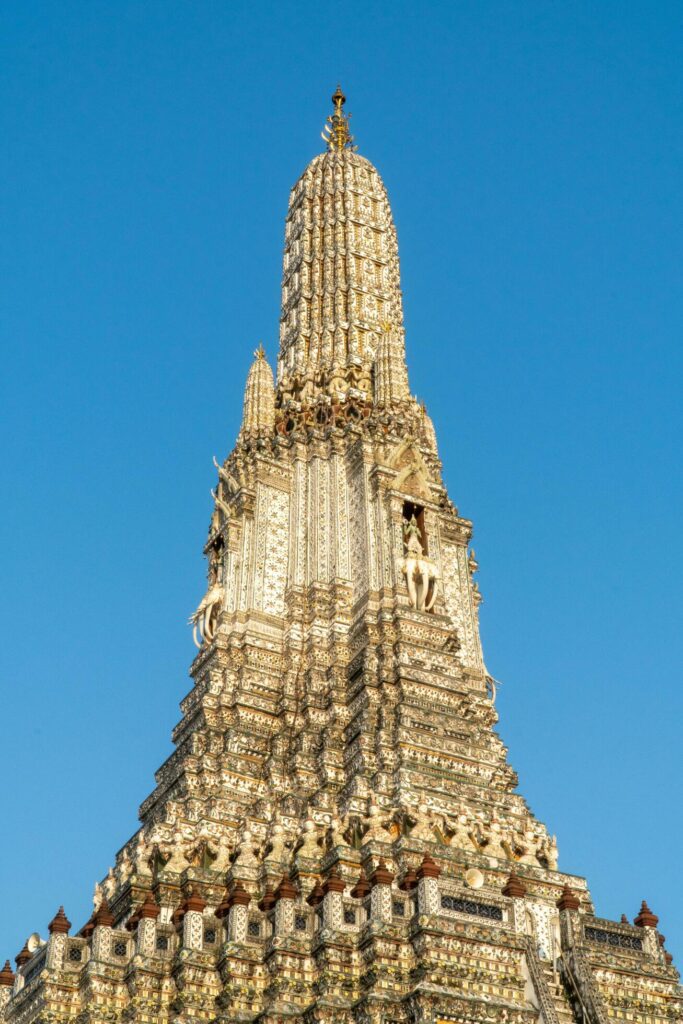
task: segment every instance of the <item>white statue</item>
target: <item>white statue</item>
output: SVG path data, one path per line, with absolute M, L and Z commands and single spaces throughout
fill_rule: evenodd
M 176 831 L 170 843 L 159 844 L 159 851 L 164 862 L 164 869 L 173 872 L 182 873 L 189 865 L 189 861 L 186 855 L 186 840 L 180 831 Z
M 545 834 L 540 841 L 536 852 L 537 860 L 552 870 L 556 870 L 558 862 L 558 850 L 556 836 L 549 837 Z
M 209 589 L 196 610 L 187 622 L 193 626 L 193 639 L 196 646 L 200 648 L 203 642 L 209 643 L 213 641 L 223 598 L 223 587 L 218 583 L 214 583 Z M 196 637 L 199 630 L 201 641 Z
M 469 816 L 464 812 L 464 808 L 460 807 L 457 814 L 446 818 L 445 825 L 449 838 L 449 845 L 463 849 L 471 849 L 475 845 L 471 837 L 472 825 Z
M 96 882 L 94 888 L 93 897 L 92 901 L 94 910 L 97 910 L 101 904 L 104 896 L 104 889 L 102 885 L 98 882 Z
M 138 833 L 134 848 L 133 859 L 135 867 L 136 874 L 150 874 L 150 861 L 152 854 L 152 849 L 142 829 Z
M 316 858 L 320 853 L 320 843 L 317 826 L 314 820 L 310 816 L 306 818 L 303 827 L 303 835 L 299 841 L 297 852 L 298 856 Z
M 113 867 L 110 867 L 102 886 L 106 900 L 112 900 L 116 891 L 116 880 Z
M 239 491 L 240 485 L 238 480 L 218 463 L 214 455 L 213 460 L 214 465 L 218 471 L 220 481 L 224 484 L 228 491 L 229 496 L 231 496 Z
M 279 864 L 283 863 L 289 855 L 289 849 L 291 845 L 287 838 L 284 827 L 277 819 L 272 825 L 268 845 L 268 850 L 266 857 L 274 861 Z
M 407 552 L 400 565 L 401 571 L 405 576 L 410 601 L 413 608 L 419 611 L 429 611 L 433 608 L 438 592 L 438 573 L 436 565 L 424 555 L 421 540 L 421 532 L 414 513 L 410 519 L 404 522 L 404 538 Z
M 124 886 L 134 872 L 134 863 L 127 848 L 125 848 L 122 852 L 116 868 L 116 873 L 119 885 Z
M 410 834 L 412 839 L 419 839 L 432 842 L 435 840 L 434 825 L 435 824 L 431 810 L 427 804 L 421 803 L 418 807 L 416 814 L 410 816 L 409 820 L 412 827 Z
M 245 827 L 242 831 L 237 849 L 237 852 L 233 859 L 233 866 L 239 864 L 240 867 L 251 867 L 256 865 L 257 859 L 254 849 L 254 838 L 249 828 Z
M 383 842 L 388 842 L 391 838 L 386 826 L 386 822 L 382 820 L 382 812 L 377 802 L 372 797 L 369 803 L 366 821 L 366 826 L 363 835 L 363 844 L 376 840 Z

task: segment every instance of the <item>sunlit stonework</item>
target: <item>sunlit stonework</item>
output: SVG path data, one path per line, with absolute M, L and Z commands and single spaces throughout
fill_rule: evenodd
M 172 754 L 157 772 L 155 789 L 140 808 L 141 825 L 95 890 L 93 915 L 74 936 L 62 909 L 50 922 L 47 942 L 35 935 L 0 975 L 0 1015 L 6 1022 L 207 1022 L 419 1024 L 656 1023 L 682 1020 L 683 1002 L 655 917 L 644 904 L 634 922 L 597 919 L 585 880 L 559 869 L 556 842 L 516 791 L 517 778 L 496 731 L 495 684 L 486 672 L 479 638 L 477 560 L 469 546 L 473 524 L 459 514 L 444 489 L 433 424 L 408 388 L 396 234 L 384 184 L 373 166 L 354 151 L 339 89 L 325 134 L 328 150 L 313 160 L 292 190 L 286 227 L 277 381 L 260 347 L 248 376 L 241 429 L 234 450 L 215 469 L 206 592 L 191 620 L 198 651 Z

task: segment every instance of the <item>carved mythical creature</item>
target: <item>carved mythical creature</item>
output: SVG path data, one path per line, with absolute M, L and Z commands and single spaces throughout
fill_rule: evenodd
M 458 848 L 467 849 L 477 848 L 472 838 L 471 834 L 473 827 L 470 817 L 464 812 L 464 808 L 458 808 L 459 812 L 455 815 L 447 817 L 444 822 L 450 845 Z
M 518 859 L 521 863 L 535 865 L 537 864 L 535 852 L 537 841 L 533 823 L 531 819 L 527 819 L 521 832 L 516 833 L 515 838 L 515 849 Z
M 291 844 L 287 838 L 284 827 L 278 820 L 272 824 L 269 840 L 266 846 L 266 858 L 271 859 L 279 865 L 283 864 L 289 855 Z
M 326 847 L 328 850 L 334 849 L 338 846 L 346 845 L 348 841 L 346 834 L 348 831 L 348 819 L 342 819 L 335 815 L 331 820 L 328 827 L 325 838 Z
M 504 840 L 503 831 L 500 822 L 494 817 L 485 829 L 485 833 L 486 840 L 485 847 L 482 852 L 487 856 L 500 859 L 507 858 L 508 854 L 503 844 Z
M 104 895 L 104 889 L 102 885 L 98 882 L 96 882 L 94 888 L 93 896 L 92 900 L 93 904 L 93 908 L 96 910 L 101 903 Z
M 127 848 L 124 848 L 116 866 L 116 873 L 118 882 L 120 886 L 124 886 L 134 872 L 134 863 Z
M 223 483 L 227 490 L 229 495 L 231 496 L 239 490 L 240 484 L 236 478 L 223 467 L 219 464 L 214 455 L 213 460 L 214 465 L 218 471 L 220 481 Z
M 410 602 L 417 611 L 430 611 L 435 603 L 438 590 L 438 571 L 436 565 L 422 553 L 421 532 L 414 513 L 410 519 L 404 522 L 404 538 L 407 552 L 400 565 L 401 572 L 405 575 Z
M 299 841 L 296 850 L 297 857 L 312 858 L 319 856 L 320 852 L 320 838 L 315 821 L 311 817 L 307 817 L 303 826 L 303 834 Z
M 558 862 L 558 854 L 557 841 L 554 835 L 549 838 L 546 834 L 540 841 L 536 853 L 538 861 L 552 870 L 556 870 Z
M 238 848 L 233 860 L 233 866 L 248 867 L 256 866 L 257 858 L 254 846 L 254 838 L 250 829 L 246 826 L 241 833 Z
M 180 833 L 176 833 L 174 837 L 173 842 L 159 846 L 160 854 L 165 861 L 164 865 L 164 869 L 171 872 L 181 873 L 189 866 L 189 862 L 185 852 L 185 844 Z
M 150 863 L 153 851 L 142 828 L 137 835 L 134 848 L 133 857 L 136 874 L 149 874 L 151 870 Z
M 116 891 L 116 880 L 113 867 L 110 867 L 106 877 L 102 885 L 105 897 L 109 900 L 112 899 Z
M 211 643 L 214 637 L 223 596 L 223 587 L 215 582 L 209 589 L 196 610 L 188 621 L 193 627 L 193 639 L 195 644 L 199 649 L 204 643 Z M 197 637 L 198 630 L 201 638 L 201 643 Z
M 416 814 L 410 815 L 408 819 L 409 823 L 412 827 L 410 834 L 413 839 L 419 839 L 432 842 L 436 839 L 434 829 L 435 821 L 432 812 L 427 804 L 421 803 L 418 807 Z
M 387 823 L 382 820 L 380 807 L 374 799 L 370 799 L 366 821 L 366 825 L 362 838 L 363 844 L 376 840 L 382 842 L 386 842 L 390 841 L 391 837 L 387 829 Z

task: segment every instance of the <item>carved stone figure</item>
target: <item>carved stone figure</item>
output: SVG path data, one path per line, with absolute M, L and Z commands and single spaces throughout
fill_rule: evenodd
M 314 820 L 309 817 L 304 821 L 303 830 L 303 834 L 298 848 L 296 852 L 297 858 L 317 858 L 320 854 L 320 838 L 317 827 Z
M 434 818 L 427 804 L 421 803 L 418 808 L 416 813 L 409 816 L 408 820 L 411 826 L 410 834 L 413 839 L 420 839 L 427 842 L 434 842 L 435 838 L 434 827 L 435 823 Z
M 437 566 L 428 558 L 410 553 L 400 561 L 400 570 L 405 577 L 409 597 L 412 607 L 419 611 L 431 611 L 438 595 L 438 586 L 439 576 Z
M 223 598 L 223 588 L 219 583 L 215 583 L 209 589 L 196 610 L 190 618 L 189 623 L 193 625 L 193 641 L 199 649 L 203 643 L 209 643 L 213 641 Z M 201 639 L 197 637 L 198 632 Z
M 386 821 L 383 819 L 381 809 L 375 800 L 371 800 L 368 807 L 367 816 L 365 820 L 363 834 L 363 844 L 373 841 L 386 842 L 390 840 L 390 835 L 386 825 Z
M 408 520 L 404 520 L 404 536 L 407 552 L 421 556 L 423 552 L 421 532 L 414 512 Z

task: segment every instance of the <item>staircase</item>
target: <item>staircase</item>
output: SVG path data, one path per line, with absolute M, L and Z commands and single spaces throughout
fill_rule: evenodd
M 575 1016 L 559 972 L 553 969 L 552 962 L 539 958 L 533 938 L 527 935 L 524 939 L 526 950 L 526 960 L 531 982 L 535 991 L 543 1024 L 589 1024 L 589 1022 Z
M 547 961 L 538 959 L 538 963 L 557 1017 L 559 1024 L 576 1024 L 576 1018 L 573 1012 L 563 984 L 560 977 L 559 972 L 553 970 L 552 964 Z

